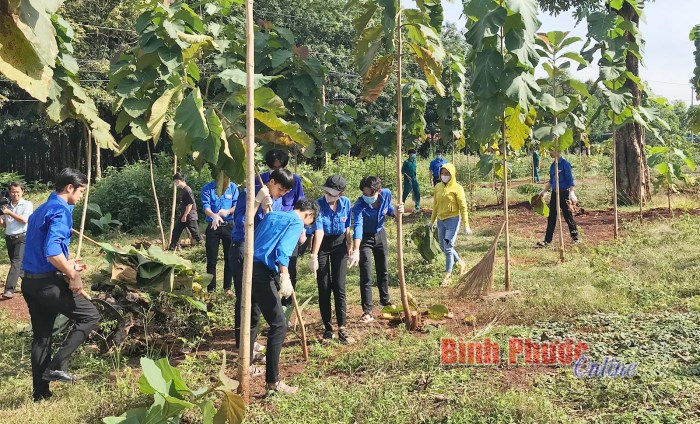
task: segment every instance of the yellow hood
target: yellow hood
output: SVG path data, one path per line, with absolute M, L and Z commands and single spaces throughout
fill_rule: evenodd
M 441 167 L 441 171 L 443 169 L 447 170 L 450 174 L 452 178 L 445 184 L 447 190 L 448 190 L 452 189 L 454 185 L 458 185 L 456 177 L 456 170 L 455 166 L 451 163 L 447 163 Z

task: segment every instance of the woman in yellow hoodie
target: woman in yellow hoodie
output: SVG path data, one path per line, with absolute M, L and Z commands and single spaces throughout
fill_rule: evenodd
M 441 183 L 435 185 L 434 202 L 431 219 L 431 224 L 433 228 L 437 225 L 439 239 L 442 249 L 446 256 L 446 264 L 445 275 L 442 283 L 443 287 L 449 284 L 453 265 L 457 262 L 460 267 L 460 275 L 466 271 L 466 266 L 455 249 L 455 244 L 461 221 L 464 220 L 464 235 L 471 235 L 472 231 L 470 227 L 466 199 L 463 187 L 456 181 L 456 171 L 453 164 L 447 163 L 441 167 L 440 172 Z

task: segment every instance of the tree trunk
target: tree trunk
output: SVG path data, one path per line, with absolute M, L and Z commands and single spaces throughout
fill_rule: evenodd
M 174 229 L 176 213 L 177 201 L 177 187 L 173 183 L 173 191 L 172 198 L 171 211 L 169 231 L 169 240 L 168 244 L 173 246 L 173 242 L 172 238 Z M 178 161 L 176 153 L 173 156 L 173 176 L 177 171 L 177 163 Z
M 148 151 L 149 164 L 151 185 L 156 209 L 157 221 L 158 227 L 160 232 L 161 242 L 163 249 L 167 249 L 165 242 L 163 226 L 161 217 L 161 213 L 155 184 L 153 167 L 153 163 L 150 145 L 150 140 L 146 142 Z
M 95 157 L 95 181 L 98 181 L 102 179 L 101 164 L 101 151 L 100 147 L 96 144 Z
M 253 13 L 253 0 L 245 0 L 245 22 L 247 46 L 246 51 L 246 85 L 247 89 L 246 122 L 246 187 L 247 191 L 246 202 L 246 214 L 244 228 L 245 235 L 243 277 L 241 299 L 241 311 L 239 349 L 239 369 L 240 389 L 244 402 L 248 403 L 250 399 L 250 376 L 249 372 L 250 356 L 250 330 L 252 281 L 254 242 L 255 189 L 255 158 L 254 121 L 254 36 Z
M 613 176 L 613 200 L 614 222 L 614 239 L 617 240 L 618 238 L 618 230 L 619 226 L 618 213 L 618 194 L 619 190 L 618 185 L 618 175 L 616 163 L 617 153 L 618 150 L 617 145 L 617 139 L 616 135 L 615 122 L 616 116 L 614 112 L 612 114 L 612 126 L 613 130 L 612 134 L 613 138 L 612 148 Z
M 504 249 L 505 275 L 505 290 L 506 292 L 510 291 L 510 253 L 509 222 L 508 187 L 507 153 L 507 147 L 505 119 L 505 113 L 501 124 L 503 164 L 504 174 L 503 180 L 504 184 L 503 191 L 503 205 L 505 224 L 505 245 Z
M 401 17 L 399 14 L 397 26 L 397 94 L 397 141 L 396 158 L 397 180 L 397 196 L 402 196 L 402 175 L 401 171 L 402 165 L 402 70 L 402 46 L 401 23 Z M 398 272 L 401 300 L 404 311 L 406 328 L 412 329 L 411 312 L 408 302 L 405 279 L 403 256 L 403 229 L 402 214 L 397 212 L 397 248 Z M 399 0 L 399 11 L 402 2 Z
M 87 167 L 87 185 L 83 202 L 83 207 L 81 215 L 80 230 L 77 249 L 76 258 L 80 258 L 81 256 L 82 245 L 85 226 L 87 207 L 89 200 L 89 195 L 91 183 L 91 158 L 92 148 L 91 131 L 85 124 L 86 149 Z
M 630 123 L 616 129 L 616 151 L 615 164 L 617 171 L 617 179 L 618 197 L 621 204 L 630 205 L 635 205 L 641 202 L 647 202 L 651 199 L 650 178 L 646 160 L 645 147 L 645 133 L 641 124 L 637 123 Z M 633 97 L 633 104 L 636 108 L 641 102 L 641 90 L 634 81 L 628 79 L 625 84 Z M 639 76 L 639 58 L 628 52 L 626 60 L 627 70 L 635 76 Z M 639 25 L 639 17 L 629 4 L 625 3 L 619 13 L 622 17 Z M 628 32 L 627 36 L 631 41 L 632 37 Z

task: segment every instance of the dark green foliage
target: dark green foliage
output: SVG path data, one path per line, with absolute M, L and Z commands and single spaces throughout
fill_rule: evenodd
M 138 162 L 133 164 L 127 165 L 120 169 L 110 167 L 105 172 L 104 178 L 91 187 L 89 202 L 98 205 L 102 211 L 109 211 L 113 219 L 122 222 L 121 230 L 130 231 L 144 225 L 153 228 L 156 224 L 155 205 L 150 184 L 149 167 L 147 162 Z M 172 157 L 163 154 L 155 155 L 154 166 L 154 176 L 163 218 L 169 216 L 172 197 Z M 201 204 L 199 200 L 199 192 L 202 186 L 211 180 L 208 172 L 198 172 L 191 166 L 187 165 L 182 167 L 182 171 L 197 200 L 197 206 L 201 216 Z M 79 222 L 82 206 L 82 202 L 74 209 L 74 221 Z M 87 212 L 88 223 L 93 217 L 99 219 L 98 215 L 91 211 Z

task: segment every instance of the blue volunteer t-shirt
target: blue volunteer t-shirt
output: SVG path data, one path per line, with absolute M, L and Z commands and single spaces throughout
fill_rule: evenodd
M 336 211 L 332 209 L 326 200 L 324 195 L 317 200 L 320 208 L 320 213 L 316 221 L 314 230 L 322 230 L 325 235 L 337 235 L 344 234 L 350 226 L 352 215 L 351 203 L 347 197 L 343 196 L 337 200 Z
M 293 253 L 304 228 L 304 223 L 294 211 L 288 212 L 274 211 L 267 214 L 262 220 L 255 231 L 254 242 L 254 261 L 263 263 L 272 271 L 279 272 L 279 265 L 288 266 L 290 257 Z
M 72 214 L 74 206 L 69 204 L 55 192 L 51 192 L 47 202 L 37 208 L 35 212 L 29 217 L 22 266 L 23 271 L 33 274 L 40 274 L 58 271 L 46 258 L 63 254 L 68 260 L 69 254 L 68 249 L 71 238 L 71 230 L 73 225 Z
M 245 239 L 245 228 L 244 228 L 247 205 L 246 201 L 247 195 L 247 189 L 243 189 L 238 196 L 236 209 L 233 216 L 233 228 L 231 234 L 231 240 L 235 243 L 242 243 Z M 256 228 L 263 218 L 264 214 L 261 207 L 259 207 L 254 216 L 254 228 Z M 282 204 L 282 200 L 281 198 L 273 200 L 272 211 L 280 211 Z M 259 186 L 256 190 L 256 195 L 260 188 Z
M 239 194 L 239 189 L 232 181 L 221 196 L 217 195 L 216 185 L 216 181 L 211 181 L 202 188 L 200 194 L 203 210 L 210 209 L 213 213 L 217 213 L 222 209 L 230 209 L 237 205 L 237 201 Z M 234 220 L 233 219 L 233 215 L 230 214 L 222 219 L 227 222 Z M 206 215 L 206 222 L 212 222 L 212 218 Z
M 436 158 L 430 162 L 430 168 L 431 174 L 433 177 L 437 177 L 440 175 L 440 171 L 441 167 L 447 163 L 448 163 L 444 158 L 438 159 Z
M 282 198 L 281 211 L 290 211 L 294 210 L 294 206 L 298 200 L 303 200 L 305 196 L 301 179 L 297 174 L 293 174 L 294 182 L 294 187 L 286 194 Z M 267 184 L 270 179 L 270 171 L 260 174 L 263 183 Z M 260 182 L 256 177 L 256 194 L 260 187 Z
M 559 161 L 559 179 L 560 187 L 562 190 L 571 188 L 575 186 L 573 174 L 571 164 L 566 160 L 562 157 L 560 157 L 558 163 Z M 550 183 L 552 190 L 556 190 L 555 177 L 555 163 L 553 162 L 550 167 Z
M 373 234 L 383 231 L 385 218 L 389 215 L 393 215 L 394 211 L 392 204 L 392 196 L 389 189 L 383 188 L 379 195 L 380 203 L 378 208 L 375 208 L 371 205 L 366 203 L 361 196 L 357 199 L 352 209 L 353 227 L 353 239 L 362 239 L 363 232 Z

